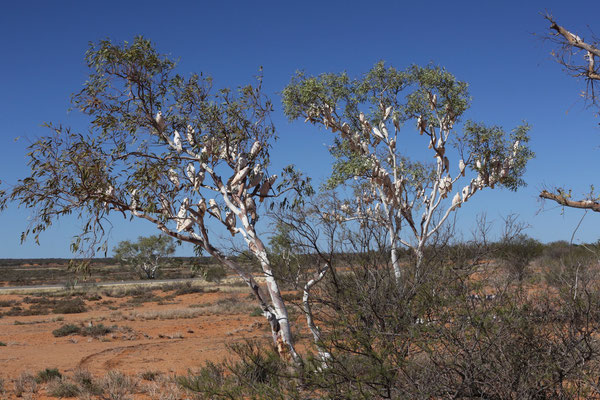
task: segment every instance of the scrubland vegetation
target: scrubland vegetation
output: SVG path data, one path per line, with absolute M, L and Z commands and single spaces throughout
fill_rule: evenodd
M 132 43 L 115 44 L 108 40 L 92 43 L 85 57 L 91 74 L 71 104 L 89 120 L 89 131 L 82 135 L 60 125 L 47 124 L 53 132 L 30 145 L 30 175 L 0 197 L 0 207 L 12 200 L 32 210 L 32 224 L 22 236 L 37 238 L 61 216 L 77 213 L 86 225 L 71 247 L 84 258 L 69 267 L 87 277 L 110 276 L 156 278 L 182 272 L 214 283 L 207 285 L 178 284 L 108 288 L 65 284 L 65 290 L 0 302 L 0 312 L 16 324 L 61 323 L 49 333 L 61 343 L 104 343 L 113 340 L 164 339 L 151 345 L 182 341 L 195 330 L 151 334 L 128 327 L 127 323 L 231 316 L 261 319 L 248 326 L 234 322 L 224 337 L 260 329 L 263 336 L 230 344 L 230 359 L 210 361 L 183 374 L 165 375 L 161 370 L 138 371 L 137 377 L 112 369 L 102 378 L 82 368 L 69 375 L 52 366 L 12 378 L 12 393 L 21 398 L 43 390 L 53 397 L 125 399 L 141 395 L 154 399 L 563 399 L 600 398 L 600 244 L 541 243 L 527 236 L 526 226 L 514 216 L 506 217 L 501 235 L 490 237 L 491 223 L 482 215 L 469 240 L 457 231 L 453 219 L 480 191 L 504 188 L 515 192 L 525 184 L 526 165 L 535 155 L 529 145 L 531 127 L 526 122 L 507 131 L 503 127 L 465 119 L 471 102 L 467 83 L 434 64 L 397 69 L 380 62 L 364 74 L 328 73 L 312 76 L 298 72 L 282 92 L 283 111 L 291 120 L 302 119 L 332 134 L 333 172 L 317 194 L 309 179 L 291 165 L 272 175 L 269 152 L 277 132 L 269 117 L 273 105 L 262 92 L 262 76 L 252 86 L 214 91 L 213 80 L 200 73 L 184 77 L 175 72 L 176 63 L 155 49 L 150 41 L 138 36 Z M 150 221 L 163 235 L 123 242 L 114 250 L 120 267 L 111 271 L 89 261 L 107 245 L 104 225 L 110 213 Z M 5 282 L 61 282 L 60 268 L 15 268 L 13 260 L 5 261 Z M 598 79 L 594 60 L 600 53 L 548 18 L 564 46 L 586 50 L 588 80 Z M 574 202 L 564 189 L 540 194 L 563 205 L 598 211 L 597 198 Z M 182 270 L 170 256 L 179 242 L 191 243 L 198 257 Z M 146 310 L 147 305 L 176 305 L 179 297 L 222 294 L 219 298 L 181 308 Z M 422 142 L 416 157 L 399 142 L 409 133 Z M 235 257 L 220 236 L 223 232 L 246 247 Z M 109 312 L 99 319 L 77 320 L 72 317 L 91 309 Z M 256 229 L 260 218 L 270 220 L 271 235 Z M 44 322 L 26 317 L 60 315 Z

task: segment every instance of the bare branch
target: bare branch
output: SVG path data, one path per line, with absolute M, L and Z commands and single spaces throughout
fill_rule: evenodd
M 596 212 L 600 212 L 600 202 L 591 200 L 572 200 L 568 198 L 565 194 L 560 193 L 553 193 L 543 190 L 539 196 L 540 198 L 552 200 L 556 202 L 561 205 L 574 208 L 586 209 L 591 210 Z

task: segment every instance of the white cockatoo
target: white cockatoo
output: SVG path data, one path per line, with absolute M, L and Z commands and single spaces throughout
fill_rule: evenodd
M 166 122 L 164 119 L 161 111 L 160 111 L 156 114 L 155 121 L 161 133 L 163 132 L 166 126 Z
M 236 169 L 240 170 L 248 165 L 248 161 L 246 157 L 244 155 L 240 155 L 240 156 L 237 161 Z
M 466 202 L 468 197 L 470 193 L 470 186 L 465 186 L 462 190 L 462 201 L 465 202 Z
M 209 199 L 209 206 L 207 210 L 209 214 L 213 215 L 216 218 L 220 220 L 222 219 L 221 215 L 221 211 L 217 203 L 213 198 Z
M 173 142 L 176 152 L 181 153 L 183 149 L 182 141 L 181 136 L 177 130 L 174 131 Z
M 195 182 L 197 178 L 196 173 L 195 166 L 191 162 L 187 164 L 186 170 L 186 174 L 191 184 L 195 186 Z
M 235 227 L 236 227 L 236 218 L 234 213 L 230 211 L 229 210 L 226 214 L 225 220 L 224 222 L 227 228 L 230 232 L 233 237 L 237 231 Z
M 206 200 L 203 198 L 201 198 L 198 203 L 197 208 L 198 206 L 198 213 L 199 213 L 202 218 L 207 210 Z
M 194 185 L 196 185 L 193 187 L 197 190 L 199 189 L 203 182 L 205 177 L 205 171 L 206 170 L 202 169 L 198 172 Z
M 433 95 L 431 98 L 431 105 L 430 103 L 431 110 L 434 110 L 435 106 L 436 108 L 437 100 L 437 96 L 438 95 L 434 94 Z
M 176 171 L 172 168 L 170 168 L 168 172 L 168 179 L 177 187 L 181 186 L 180 185 L 180 182 L 179 177 Z
M 137 209 L 138 204 L 138 200 L 136 195 L 137 193 L 137 189 L 133 189 L 130 194 L 130 199 L 131 197 L 130 204 L 130 209 L 135 210 Z
M 392 110 L 392 106 L 388 106 L 385 110 L 384 116 L 384 120 L 388 118 Z
M 248 174 L 250 170 L 250 165 L 246 166 L 236 173 L 231 182 L 231 187 L 232 187 L 243 181 Z
M 245 205 L 247 215 L 254 221 L 252 222 L 256 222 L 258 218 L 258 216 L 256 212 L 256 205 L 253 198 L 249 196 L 245 199 L 244 205 Z
M 373 127 L 372 132 L 373 130 L 373 134 L 378 140 L 382 141 L 385 140 L 385 136 L 382 133 L 377 127 Z
M 275 181 L 277 179 L 277 175 L 272 175 L 272 176 L 266 179 L 262 185 L 259 190 L 260 202 L 262 202 L 267 195 L 272 185 Z
M 421 135 L 424 133 L 425 129 L 425 122 L 420 114 L 417 119 L 417 127 L 419 131 L 420 136 Z
M 465 175 L 465 172 L 466 166 L 464 162 L 464 160 L 460 159 L 459 162 L 459 170 L 461 174 L 464 178 Z
M 183 201 L 178 212 L 177 217 L 177 225 L 176 229 L 180 232 L 189 229 L 193 225 L 193 221 L 187 216 L 187 212 L 189 205 L 189 200 L 186 196 Z
M 454 197 L 453 198 L 452 203 L 452 207 L 455 208 L 460 208 L 461 204 L 461 197 L 459 193 L 456 193 Z
M 165 196 L 164 195 L 160 197 L 161 208 L 161 212 L 166 216 L 170 216 L 172 215 L 171 204 Z
M 261 181 L 263 177 L 263 174 L 261 170 L 262 169 L 260 164 L 256 164 L 253 169 L 252 177 L 251 178 L 248 183 L 247 187 L 250 188 L 257 186 Z
M 259 141 L 255 141 L 252 146 L 249 155 L 250 153 L 250 158 L 254 158 L 259 152 L 261 148 L 262 147 L 260 142 Z
M 186 133 L 186 137 L 188 142 L 191 146 L 194 146 L 195 144 L 195 130 L 191 125 L 187 125 Z

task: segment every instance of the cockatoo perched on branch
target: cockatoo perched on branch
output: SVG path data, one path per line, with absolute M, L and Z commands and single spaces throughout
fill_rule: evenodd
M 207 210 L 209 214 L 213 215 L 216 219 L 222 220 L 221 213 L 221 211 L 217 203 L 214 199 L 209 199 L 209 206 Z
M 267 195 L 272 185 L 275 181 L 277 179 L 277 175 L 272 175 L 271 177 L 267 178 L 260 188 L 259 190 L 260 202 L 262 202 Z
M 176 171 L 172 168 L 170 168 L 168 172 L 168 179 L 177 187 L 181 186 L 180 185 L 180 182 L 179 177 Z
M 259 141 L 255 141 L 252 146 L 250 152 L 250 157 L 253 158 L 258 154 L 262 146 L 260 142 Z
M 177 215 L 177 226 L 176 228 L 179 232 L 185 230 L 189 229 L 193 225 L 193 221 L 187 217 L 187 212 L 189 205 L 189 200 L 186 196 L 183 201 L 180 207 L 179 211 Z
M 186 168 L 186 174 L 191 184 L 195 186 L 195 182 L 197 178 L 196 173 L 195 167 L 194 167 L 193 163 L 189 162 Z
M 236 218 L 234 213 L 230 211 L 226 213 L 225 224 L 227 228 L 230 232 L 233 237 L 237 231 L 235 227 L 236 227 Z
M 466 202 L 468 197 L 470 193 L 471 186 L 465 186 L 462 190 L 462 201 L 465 202 Z
M 426 122 L 422 117 L 420 114 L 417 119 L 417 127 L 419 131 L 420 136 L 421 135 L 425 132 Z
M 207 210 L 206 200 L 203 198 L 201 198 L 198 203 L 197 208 L 198 206 L 198 212 L 200 215 L 200 217 L 203 217 Z
M 180 133 L 176 130 L 174 132 L 173 142 L 175 148 L 178 153 L 181 153 L 183 149 L 182 145 L 182 141 Z
M 250 170 L 250 165 L 247 165 L 239 171 L 236 174 L 233 178 L 231 182 L 232 187 L 243 181 L 243 179 L 245 179 L 248 174 Z
M 247 187 L 250 188 L 257 186 L 261 182 L 263 175 L 261 168 L 262 168 L 260 164 L 256 164 L 253 169 L 253 173 L 252 177 L 248 183 Z
M 388 106 L 385 111 L 384 116 L 384 118 L 382 119 L 386 120 L 389 116 L 391 112 L 392 108 L 392 106 Z
M 164 119 L 161 111 L 160 111 L 156 114 L 155 121 L 161 134 L 163 132 L 166 126 L 166 122 Z
M 452 207 L 455 208 L 460 208 L 461 206 L 461 197 L 459 193 L 456 193 L 454 197 L 453 196 Z
M 195 131 L 190 124 L 189 126 L 188 124 L 186 131 L 186 136 L 188 143 L 192 146 L 196 145 L 195 144 L 195 137 L 194 139 Z
M 373 127 L 373 135 L 380 141 L 386 140 L 383 134 L 381 132 L 377 127 Z
M 258 220 L 258 216 L 256 212 L 256 205 L 253 198 L 248 196 L 245 200 L 245 206 L 247 215 L 249 215 L 251 219 L 252 219 L 254 223 Z
M 465 172 L 466 166 L 463 160 L 461 160 L 463 159 L 459 160 L 459 170 L 461 174 L 464 178 L 465 175 Z

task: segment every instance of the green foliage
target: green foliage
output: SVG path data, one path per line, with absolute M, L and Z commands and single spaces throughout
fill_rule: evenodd
M 118 260 L 122 265 L 128 266 L 138 271 L 142 277 L 149 279 L 155 279 L 161 266 L 165 263 L 165 258 L 175 253 L 175 245 L 174 241 L 171 237 L 163 235 L 152 235 L 154 236 L 144 237 L 140 236 L 136 242 L 122 241 L 114 249 L 114 258 Z
M 256 343 L 234 344 L 231 349 L 239 358 L 238 362 L 226 364 L 216 364 L 209 362 L 197 371 L 189 371 L 187 375 L 177 377 L 178 383 L 184 388 L 192 392 L 200 399 L 236 399 L 241 398 L 264 399 L 298 399 L 303 398 L 295 381 L 294 376 L 289 374 L 286 365 L 273 350 L 262 350 Z
M 74 334 L 79 334 L 81 330 L 81 328 L 77 325 L 72 324 L 68 324 L 60 327 L 52 331 L 52 334 L 56 337 L 62 337 Z
M 487 126 L 482 123 L 469 121 L 465 124 L 464 133 L 457 139 L 460 149 L 468 150 L 472 158 L 480 161 L 481 167 L 471 163 L 471 169 L 482 176 L 484 181 L 489 180 L 490 176 L 494 175 L 494 170 L 500 166 L 513 172 L 509 175 L 500 177 L 498 183 L 513 191 L 526 184 L 522 179 L 527 162 L 533 158 L 535 154 L 525 145 L 530 139 L 528 133 L 531 127 L 526 123 L 515 128 L 509 136 L 500 126 Z M 518 148 L 513 147 L 515 142 L 519 143 Z M 509 162 L 502 161 L 511 159 Z M 503 162 L 507 164 L 502 166 Z
M 221 265 L 212 264 L 194 263 L 192 266 L 192 271 L 199 274 L 205 281 L 210 282 L 219 282 L 227 276 L 227 270 Z
M 190 150 L 203 156 L 196 163 L 196 172 L 202 163 L 217 171 L 235 171 L 236 162 L 228 151 L 234 148 L 240 154 L 248 155 L 254 143 L 259 142 L 261 147 L 247 160 L 266 168 L 269 164 L 269 150 L 276 133 L 269 117 L 273 105 L 262 93 L 260 75 L 256 84 L 233 89 L 214 89 L 212 79 L 202 74 L 183 76 L 175 73 L 175 62 L 165 55 L 159 53 L 147 39 L 136 37 L 132 43 L 116 44 L 106 40 L 91 44 L 86 54 L 89 76 L 82 90 L 72 96 L 72 106 L 88 117 L 89 129 L 82 134 L 63 126 L 49 123 L 50 134 L 32 143 L 27 154 L 31 173 L 7 193 L 8 198 L 32 210 L 32 223 L 22 235 L 23 240 L 32 235 L 37 242 L 41 232 L 47 229 L 59 218 L 65 215 L 76 214 L 84 221 L 82 233 L 74 239 L 72 250 L 88 257 L 100 251 L 107 251 L 104 225 L 107 215 L 113 211 L 146 219 L 167 230 L 178 239 L 201 245 L 198 237 L 179 233 L 175 227 L 174 211 L 168 209 L 189 199 L 191 204 L 197 204 L 204 190 L 213 193 L 224 182 L 217 180 L 200 188 L 184 177 L 191 158 L 173 148 L 172 132 L 191 132 L 192 140 L 185 140 Z M 305 183 L 290 167 L 284 173 L 284 184 Z M 177 172 L 182 179 L 176 184 L 170 170 Z M 163 114 L 160 125 L 156 116 L 159 111 Z M 256 189 L 250 196 L 258 196 Z
M 502 261 L 509 272 L 521 282 L 527 274 L 527 267 L 531 262 L 542 254 L 544 247 L 540 242 L 525 235 L 519 234 L 517 236 L 505 239 L 496 244 L 495 255 Z
M 83 327 L 76 325 L 72 324 L 68 324 L 64 325 L 57 329 L 52 331 L 53 335 L 56 337 L 61 337 L 78 334 L 76 335 L 89 336 L 96 337 L 105 335 L 115 330 L 117 326 L 109 327 L 105 326 L 101 323 L 96 325 L 90 325 Z
M 46 369 L 39 371 L 36 376 L 36 382 L 39 383 L 45 383 L 55 379 L 59 379 L 63 376 L 62 375 L 57 368 L 46 368 Z

